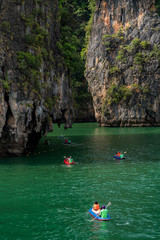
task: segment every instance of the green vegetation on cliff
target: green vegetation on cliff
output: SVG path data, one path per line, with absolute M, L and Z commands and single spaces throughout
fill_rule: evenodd
M 63 56 L 71 78 L 72 89 L 74 102 L 74 107 L 77 111 L 80 107 L 81 109 L 85 109 L 87 103 L 91 102 L 91 96 L 87 89 L 88 89 L 87 83 L 84 76 L 85 65 L 85 61 L 81 57 L 81 52 L 84 47 L 86 26 L 89 20 L 92 9 L 94 5 L 93 0 L 87 0 L 89 1 L 81 0 L 82 1 L 76 0 L 73 1 L 69 0 L 59 0 L 59 17 L 61 28 L 60 27 L 61 36 L 61 40 L 57 44 L 59 50 Z
M 86 51 L 92 26 L 93 14 L 95 7 L 95 0 L 63 0 L 53 1 L 51 8 L 49 1 L 35 0 L 28 5 L 26 1 L 14 1 L 15 8 L 19 9 L 19 14 L 15 20 L 14 29 L 13 28 L 12 18 L 7 18 L 0 22 L 0 29 L 3 35 L 8 37 L 9 41 L 19 42 L 19 48 L 16 48 L 18 77 L 17 84 L 18 88 L 23 92 L 27 93 L 32 92 L 37 93 L 37 96 L 44 98 L 44 93 L 48 91 L 48 83 L 47 79 L 52 79 L 58 83 L 60 78 L 57 73 L 63 71 L 68 73 L 71 84 L 74 102 L 74 106 L 75 110 L 84 109 L 82 110 L 87 110 L 87 104 L 92 104 L 92 100 L 91 95 L 88 91 L 88 86 L 84 76 L 85 66 L 85 60 L 82 58 L 81 53 L 84 49 Z M 2 79 L 2 85 L 5 89 L 9 89 L 10 82 L 5 79 Z M 49 109 L 51 109 L 51 101 L 46 98 L 44 105 Z M 19 32 L 20 27 L 23 32 L 23 36 L 16 34 Z M 55 72 L 51 71 L 54 67 Z
M 88 0 L 88 8 L 90 11 L 90 18 L 84 30 L 85 30 L 85 37 L 82 50 L 81 53 L 81 55 L 82 59 L 86 60 L 86 56 L 88 51 L 88 46 L 90 38 L 91 30 L 92 30 L 93 20 L 94 15 L 96 7 L 96 1 L 94 0 Z
M 156 0 L 155 2 L 156 4 L 156 8 L 159 15 L 160 17 L 160 0 Z
M 55 63 L 53 51 L 53 47 L 51 47 L 51 32 L 50 27 L 53 26 L 52 19 L 53 14 L 51 9 L 47 8 L 43 8 L 44 6 L 42 1 L 34 1 L 31 10 L 29 7 L 28 12 L 23 10 L 20 14 L 20 21 L 23 25 L 25 29 L 25 33 L 23 37 L 23 43 L 26 47 L 23 46 L 21 51 L 17 51 L 17 60 L 18 64 L 17 67 L 19 71 L 19 77 L 17 85 L 21 90 L 21 92 L 25 92 L 27 94 L 34 93 L 39 100 L 43 100 L 43 104 L 51 113 L 58 99 L 58 95 L 53 95 L 49 88 L 47 79 L 51 79 L 51 72 Z M 9 26 L 8 24 L 3 24 L 3 28 Z M 56 73 L 54 77 L 56 83 Z M 46 1 L 45 6 L 49 3 Z
M 149 94 L 149 87 L 147 84 L 142 87 L 140 83 L 143 79 L 146 73 L 150 74 L 148 68 L 152 62 L 158 63 L 160 60 L 160 44 L 155 44 L 151 45 L 149 41 L 141 40 L 137 37 L 128 42 L 126 29 L 120 28 L 117 34 L 107 34 L 102 37 L 102 42 L 105 47 L 106 51 L 106 58 L 108 63 L 109 83 L 106 91 L 106 95 L 103 101 L 102 110 L 103 114 L 108 114 L 107 106 L 115 104 L 129 104 L 130 99 L 134 97 L 138 92 L 139 99 L 145 99 L 147 94 Z M 130 71 L 130 76 L 131 84 L 125 83 L 126 74 L 129 74 Z M 115 56 L 114 59 L 110 56 Z

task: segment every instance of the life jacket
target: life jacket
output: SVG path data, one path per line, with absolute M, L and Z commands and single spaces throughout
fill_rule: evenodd
M 115 155 L 118 157 L 120 157 L 121 152 L 120 154 L 119 152 Z
M 95 211 L 99 210 L 100 206 L 99 208 L 99 204 L 94 204 L 93 206 L 93 210 L 95 210 Z
M 73 162 L 73 159 L 72 158 L 68 158 L 68 162 L 71 163 Z
M 100 214 L 101 218 L 107 218 L 108 210 L 109 209 L 103 209 L 103 211 L 102 209 Z

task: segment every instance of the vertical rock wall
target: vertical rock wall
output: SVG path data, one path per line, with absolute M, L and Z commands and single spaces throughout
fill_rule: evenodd
M 93 99 L 94 106 L 97 122 L 102 126 L 160 126 L 160 39 L 160 18 L 156 12 L 155 4 L 154 0 L 102 0 L 97 2 L 88 49 L 86 65 L 86 76 Z
M 27 149 L 32 148 L 37 144 L 41 136 L 52 130 L 52 122 L 58 122 L 65 121 L 65 128 L 71 127 L 72 123 L 72 95 L 66 69 L 60 52 L 58 48 L 59 32 L 58 10 L 57 1 L 48 0 L 44 1 L 38 0 L 1 0 L 0 3 L 0 156 L 18 156 L 24 153 Z

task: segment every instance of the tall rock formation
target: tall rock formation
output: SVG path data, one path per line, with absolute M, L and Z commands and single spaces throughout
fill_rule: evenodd
M 35 146 L 38 142 L 41 136 L 52 130 L 52 122 L 58 122 L 65 121 L 65 128 L 71 127 L 72 121 L 72 95 L 69 81 L 58 46 L 59 34 L 59 26 L 57 1 L 48 0 L 44 1 L 40 0 L 0 0 L 0 156 L 18 156 L 22 154 L 28 149 Z
M 156 11 L 155 4 L 155 0 L 98 0 L 96 6 L 88 48 L 86 66 L 86 78 L 89 84 L 89 87 L 92 94 L 96 118 L 100 126 L 160 126 L 160 18 Z

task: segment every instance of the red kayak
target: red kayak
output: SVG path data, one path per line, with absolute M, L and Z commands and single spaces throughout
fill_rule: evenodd
M 68 165 L 75 164 L 75 162 L 69 163 L 67 159 L 65 159 L 64 162 L 67 166 Z

